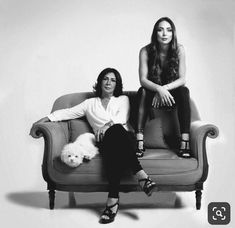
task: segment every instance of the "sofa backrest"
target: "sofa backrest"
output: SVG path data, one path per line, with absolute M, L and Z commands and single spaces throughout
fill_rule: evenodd
M 179 127 L 177 115 L 177 109 L 169 110 L 152 109 L 151 114 L 146 123 L 144 131 L 144 137 L 145 144 L 147 148 L 164 148 L 175 147 L 177 142 L 176 140 L 179 135 Z M 90 92 L 83 92 L 79 93 L 66 94 L 60 97 L 54 102 L 51 112 L 61 109 L 73 107 L 74 106 L 89 98 L 94 97 L 94 93 Z M 70 140 L 74 141 L 78 135 L 91 130 L 85 118 L 81 118 L 83 119 L 78 119 L 69 121 L 70 135 Z M 137 98 L 137 91 L 125 91 L 124 94 L 128 96 L 130 101 L 130 117 L 129 121 L 133 128 L 135 129 L 138 111 Z M 196 107 L 194 103 L 191 98 L 191 121 L 199 120 L 200 118 Z

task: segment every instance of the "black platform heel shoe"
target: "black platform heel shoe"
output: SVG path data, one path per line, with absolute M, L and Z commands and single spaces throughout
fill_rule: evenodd
M 149 177 L 146 178 L 137 180 L 139 181 L 139 186 L 140 185 L 142 189 L 145 193 L 147 196 L 151 196 L 152 195 L 154 188 L 156 191 L 156 183 L 152 181 Z M 144 184 L 143 187 L 140 183 L 143 182 L 144 180 Z
M 143 140 L 137 140 L 136 157 L 137 156 L 139 158 L 144 156 L 145 146 L 144 148 Z M 142 148 L 140 148 L 140 142 L 142 142 Z
M 102 214 L 99 222 L 102 224 L 107 224 L 113 222 L 118 211 L 119 205 L 119 199 L 116 203 L 110 206 L 105 205 L 107 206 L 106 207 L 103 213 Z M 116 212 L 114 212 L 110 209 L 116 206 L 117 204 L 117 208 Z M 102 218 L 102 216 L 107 216 L 107 218 Z
M 180 148 L 178 152 L 178 156 L 184 158 L 191 158 L 191 150 L 188 148 L 190 148 L 189 145 L 189 140 L 185 140 L 181 139 L 181 142 L 182 140 L 185 144 L 185 147 L 184 148 Z

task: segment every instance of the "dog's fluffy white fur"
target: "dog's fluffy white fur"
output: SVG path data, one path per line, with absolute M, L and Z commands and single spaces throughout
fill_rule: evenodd
M 98 149 L 95 145 L 95 138 L 94 134 L 90 133 L 86 133 L 79 135 L 76 140 L 72 143 L 66 144 L 63 149 L 61 153 L 61 158 L 62 162 L 63 162 L 70 167 L 74 168 L 79 166 L 83 161 L 83 159 L 90 160 L 98 154 Z

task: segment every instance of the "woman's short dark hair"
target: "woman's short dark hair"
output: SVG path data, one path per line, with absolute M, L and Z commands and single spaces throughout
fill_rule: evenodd
M 116 86 L 113 94 L 116 98 L 117 97 L 123 94 L 123 88 L 122 79 L 120 74 L 116 69 L 112 68 L 104 68 L 106 69 L 102 70 L 97 79 L 97 81 L 93 87 L 95 95 L 98 97 L 101 97 L 102 95 L 102 91 L 101 87 L 102 81 L 107 74 L 112 73 L 115 75 L 116 81 Z

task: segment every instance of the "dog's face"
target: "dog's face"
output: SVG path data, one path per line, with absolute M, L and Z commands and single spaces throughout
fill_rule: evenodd
M 90 160 L 98 153 L 98 149 L 94 146 L 92 141 L 94 137 L 94 135 L 92 135 L 92 139 L 90 135 L 84 135 L 86 134 L 83 135 L 78 137 L 76 141 L 72 143 L 70 143 L 64 146 L 61 154 L 61 158 L 62 162 L 63 162 L 70 167 L 74 168 L 80 165 L 83 161 L 83 159 Z
M 70 150 L 66 150 L 67 149 L 63 150 L 63 151 L 61 155 L 61 160 L 67 165 L 73 168 L 77 167 L 78 166 L 82 163 L 83 159 L 83 156 L 82 155 L 78 153 L 74 153 L 74 152 Z

